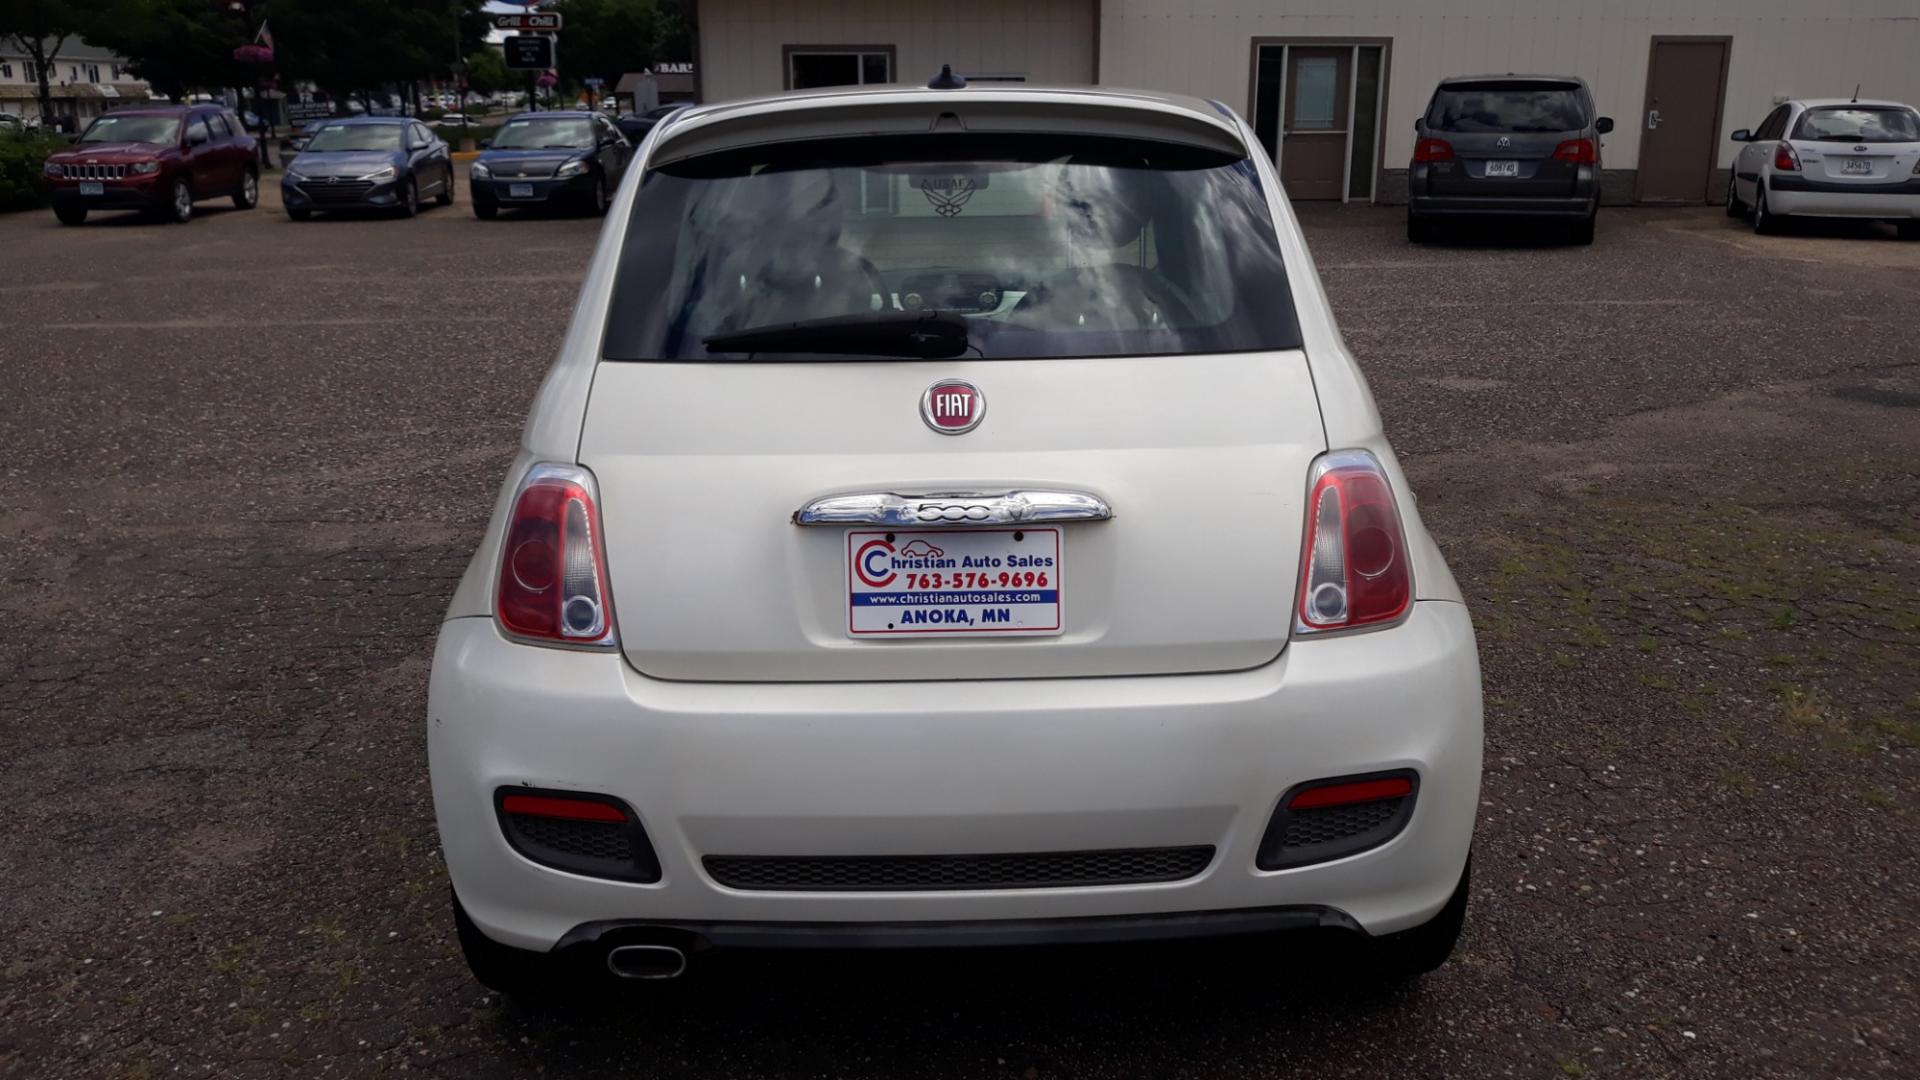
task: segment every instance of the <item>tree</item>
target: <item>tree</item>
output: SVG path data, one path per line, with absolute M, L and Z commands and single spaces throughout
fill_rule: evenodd
M 0 36 L 13 42 L 31 62 L 36 76 L 39 108 L 43 122 L 51 119 L 51 64 L 70 38 L 86 35 L 100 28 L 104 4 L 98 0 L 7 0 L 0 7 Z
M 513 74 L 506 66 L 503 56 L 495 49 L 483 47 L 468 57 L 466 63 L 467 88 L 472 92 L 488 96 L 502 92 L 518 84 Z
M 579 86 L 587 78 L 600 78 L 611 88 L 624 73 L 651 67 L 660 58 L 656 48 L 660 11 L 653 0 L 562 0 L 552 8 L 564 17 L 557 58 L 559 73 L 564 83 Z

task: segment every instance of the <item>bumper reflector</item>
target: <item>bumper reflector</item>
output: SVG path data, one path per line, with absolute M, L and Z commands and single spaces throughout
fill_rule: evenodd
M 1280 870 L 1347 857 L 1384 844 L 1398 834 L 1411 818 L 1418 784 L 1416 773 L 1403 771 L 1324 779 L 1300 784 L 1282 797 L 1261 843 L 1255 864 L 1262 870 Z
M 624 802 L 614 797 L 574 792 L 502 788 L 495 792 L 496 815 L 506 841 L 516 852 L 535 863 L 581 875 L 644 883 L 660 881 L 661 871 L 656 854 L 639 819 Z

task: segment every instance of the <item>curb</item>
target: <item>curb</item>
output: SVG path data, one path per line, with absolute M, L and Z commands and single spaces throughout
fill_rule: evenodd
M 483 151 L 455 151 L 451 152 L 451 158 L 456 161 L 469 162 L 477 158 Z

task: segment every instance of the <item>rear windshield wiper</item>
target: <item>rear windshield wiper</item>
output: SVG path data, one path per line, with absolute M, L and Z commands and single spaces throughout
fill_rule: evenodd
M 969 348 L 966 321 L 959 315 L 946 312 L 893 312 L 842 316 L 763 326 L 703 338 L 703 343 L 709 352 L 839 353 L 870 356 L 903 356 L 931 359 L 959 356 Z

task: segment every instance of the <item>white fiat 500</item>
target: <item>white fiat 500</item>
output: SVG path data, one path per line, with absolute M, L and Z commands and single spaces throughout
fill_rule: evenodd
M 1894 223 L 1902 239 L 1920 239 L 1920 112 L 1898 102 L 1827 99 L 1785 102 L 1776 107 L 1756 130 L 1735 130 L 1731 139 L 1744 144 L 1737 154 L 1729 180 L 1726 208 L 1730 216 L 1750 216 L 1756 232 L 1771 232 L 1790 217 L 1834 217 L 1880 219 Z
M 1249 125 L 1215 102 L 1129 92 L 995 87 L 823 91 L 686 110 L 658 125 L 611 208 L 561 351 L 539 393 L 489 527 L 449 609 L 433 662 L 428 721 L 433 794 L 464 952 L 482 983 L 518 995 L 584 975 L 671 978 L 710 950 L 1089 943 L 1337 928 L 1386 973 L 1415 974 L 1442 963 L 1462 928 L 1482 756 L 1481 694 L 1473 630 L 1458 588 L 1424 526 L 1361 373 L 1347 351 L 1275 172 Z

